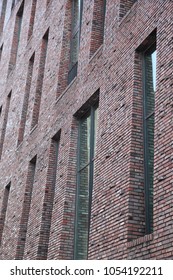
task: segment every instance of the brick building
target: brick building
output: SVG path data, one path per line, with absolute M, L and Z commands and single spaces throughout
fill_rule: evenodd
M 173 92 L 173 78 L 172 74 L 173 54 L 173 1 L 168 0 L 17 0 L 0 0 L 0 196 L 0 259 L 173 259 L 173 253 Z

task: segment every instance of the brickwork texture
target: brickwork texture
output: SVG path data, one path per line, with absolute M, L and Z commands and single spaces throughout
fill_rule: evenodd
M 173 0 L 84 0 L 79 30 L 80 39 L 77 43 L 77 73 L 69 83 L 68 78 L 72 45 L 72 18 L 75 8 L 75 0 L 20 0 L 16 1 L 0 0 L 0 183 L 0 259 L 75 259 L 75 246 L 81 248 L 80 243 L 76 245 L 77 207 L 82 207 L 80 218 L 80 239 L 88 259 L 173 259 L 173 251 L 173 97 L 172 93 L 173 87 L 172 75 L 173 57 Z M 94 158 L 90 158 L 95 169 L 89 171 L 92 176 L 92 193 L 80 187 L 78 170 L 79 158 L 79 126 L 96 103 L 98 107 L 98 116 Z M 146 193 L 145 124 L 144 116 L 145 106 L 145 76 L 152 76 L 152 62 L 148 59 L 149 71 L 145 74 L 145 54 L 153 44 L 157 52 L 156 69 L 156 89 L 152 94 L 149 105 L 153 108 L 153 121 L 148 126 L 147 141 L 150 136 L 152 140 L 148 149 L 150 162 L 150 185 Z M 78 203 L 79 193 L 83 200 L 88 193 L 92 194 L 90 209 L 84 211 L 86 201 Z M 84 150 L 90 135 L 83 135 Z M 146 219 L 147 207 L 151 219 Z M 151 230 L 146 230 L 149 221 Z M 148 90 L 153 91 L 151 83 Z M 146 197 L 148 194 L 149 207 Z

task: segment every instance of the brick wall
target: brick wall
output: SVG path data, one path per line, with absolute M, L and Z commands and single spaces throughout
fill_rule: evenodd
M 20 39 L 17 50 L 13 52 L 16 47 L 15 30 L 16 19 L 23 1 L 19 0 L 15 5 L 10 16 L 0 36 L 0 44 L 3 48 L 0 64 L 0 105 L 2 110 L 0 119 L 1 139 L 0 184 L 0 211 L 1 215 L 0 232 L 1 236 L 0 259 L 73 259 L 74 253 L 76 194 L 77 155 L 79 119 L 88 109 L 87 104 L 91 105 L 99 88 L 99 112 L 96 147 L 93 190 L 88 253 L 88 259 L 172 259 L 173 255 L 171 245 L 173 241 L 172 227 L 172 204 L 173 200 L 172 187 L 173 178 L 172 137 L 172 40 L 173 2 L 168 0 L 107 1 L 104 25 L 104 37 L 95 37 L 95 27 L 102 36 L 101 23 L 96 22 L 96 4 L 102 1 L 85 1 L 82 19 L 80 47 L 78 59 L 78 70 L 76 78 L 68 85 L 69 58 L 71 27 L 71 0 L 62 0 L 24 1 Z M 153 215 L 153 233 L 145 235 L 145 220 L 143 156 L 143 124 L 142 46 L 148 46 L 150 35 L 154 33 L 156 37 L 157 59 L 157 85 L 155 99 Z M 3 190 L 11 182 L 8 200 Z M 48 48 L 45 48 L 45 38 L 48 38 Z M 9 68 L 11 64 L 15 65 L 9 74 Z M 49 36 L 45 37 L 46 30 L 49 30 Z M 55 151 L 58 145 L 58 158 Z M 12 62 L 12 53 L 16 55 Z M 32 160 L 37 154 L 37 161 Z

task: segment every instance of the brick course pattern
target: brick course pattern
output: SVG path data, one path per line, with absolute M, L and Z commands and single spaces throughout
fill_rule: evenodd
M 83 10 L 77 75 L 69 85 L 68 78 L 70 55 L 71 21 L 72 0 L 53 0 L 11 1 L 0 0 L 0 73 L 0 215 L 0 259 L 73 259 L 75 233 L 78 148 L 78 131 L 80 119 L 94 103 L 98 101 L 98 124 L 95 156 L 94 161 L 94 177 L 88 251 L 88 259 L 173 259 L 173 227 L 172 217 L 173 213 L 173 100 L 172 96 L 173 28 L 173 0 L 114 0 L 106 1 L 105 17 L 103 11 L 104 0 L 83 0 Z M 143 116 L 143 53 L 153 41 L 153 37 L 156 41 L 157 57 L 157 84 L 155 96 L 154 161 L 153 196 L 153 233 L 146 234 L 145 214 Z

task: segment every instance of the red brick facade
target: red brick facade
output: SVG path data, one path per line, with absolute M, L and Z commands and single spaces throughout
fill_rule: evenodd
M 78 144 L 79 121 L 97 101 L 99 115 L 98 120 L 92 201 L 88 250 L 88 259 L 173 259 L 173 254 L 173 206 L 173 100 L 172 93 L 173 31 L 173 2 L 169 0 L 83 0 L 83 8 L 77 71 L 77 75 L 69 85 L 68 80 L 71 41 L 72 0 L 18 0 L 11 8 L 12 1 L 1 0 L 0 7 L 0 72 L 0 236 L 0 259 L 74 259 L 77 186 Z M 157 84 L 155 96 L 154 161 L 153 204 L 153 231 L 147 234 L 145 215 L 146 210 L 144 185 L 145 177 L 144 167 L 143 100 L 143 52 L 156 40 L 157 60 Z M 106 1 L 106 9 L 102 6 Z

